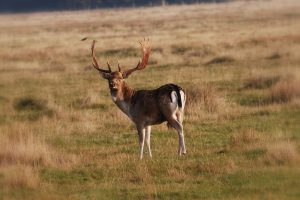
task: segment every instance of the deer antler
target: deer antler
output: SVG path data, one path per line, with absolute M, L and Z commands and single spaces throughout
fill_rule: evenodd
M 135 71 L 144 69 L 146 66 L 148 62 L 149 57 L 151 49 L 149 39 L 147 41 L 144 37 L 144 40 L 139 42 L 141 46 L 141 55 L 142 53 L 141 59 L 136 67 L 125 71 L 123 73 L 123 78 L 127 78 L 131 73 Z
M 96 58 L 94 48 L 96 41 L 94 40 L 93 39 L 91 48 L 92 54 L 92 60 L 93 58 L 92 63 L 93 67 L 99 71 L 99 72 L 106 73 L 110 73 L 111 71 L 110 66 L 109 68 L 109 63 L 108 66 L 109 70 L 105 70 L 100 68 Z

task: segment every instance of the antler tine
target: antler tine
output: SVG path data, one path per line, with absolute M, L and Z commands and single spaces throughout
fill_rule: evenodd
M 118 69 L 120 73 L 122 71 L 120 65 L 119 61 L 117 61 L 118 65 Z
M 139 42 L 141 46 L 142 59 L 139 63 L 137 67 L 139 69 L 144 69 L 146 66 L 148 62 L 149 57 L 151 49 L 149 39 L 149 37 L 147 41 L 144 37 L 144 41 L 139 41 Z
M 149 39 L 147 41 L 144 37 L 144 40 L 139 42 L 141 46 L 141 59 L 136 67 L 125 71 L 124 73 L 123 71 L 123 77 L 126 78 L 133 72 L 135 71 L 144 69 L 146 66 L 147 65 L 151 50 Z
M 111 67 L 108 60 L 107 59 L 107 64 L 109 71 L 110 73 L 111 71 Z
M 97 40 L 93 40 L 92 43 L 91 50 L 92 56 L 92 60 L 93 58 L 92 63 L 93 67 L 99 71 L 100 72 L 106 73 L 110 73 L 110 71 L 106 70 L 104 70 L 100 68 L 96 58 L 94 49 L 96 41 Z
M 94 66 L 97 70 L 99 66 L 95 57 L 95 53 L 94 50 L 95 42 L 97 41 L 93 40 L 92 42 L 91 51 L 93 60 L 92 61 L 93 66 Z

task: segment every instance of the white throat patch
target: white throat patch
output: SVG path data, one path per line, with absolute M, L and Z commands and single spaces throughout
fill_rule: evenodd
M 111 95 L 112 100 L 115 102 L 117 101 L 117 97 L 113 95 Z
M 132 118 L 132 116 L 130 114 L 130 105 L 123 100 L 120 100 L 118 101 L 116 96 L 115 95 L 111 95 L 111 97 L 113 101 L 131 120 Z

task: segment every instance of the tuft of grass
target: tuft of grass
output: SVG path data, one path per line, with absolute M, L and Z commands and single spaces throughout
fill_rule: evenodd
M 195 85 L 197 86 L 190 87 L 186 90 L 187 100 L 187 107 L 201 107 L 205 109 L 206 111 L 211 112 L 216 112 L 225 101 L 224 97 L 223 97 L 219 94 L 214 86 L 210 85 Z
M 51 149 L 51 147 L 46 144 L 45 141 L 38 137 L 28 133 L 26 134 L 23 133 L 22 129 L 19 133 L 19 131 L 14 134 L 6 135 L 0 135 L 0 165 L 13 164 L 18 164 L 34 166 L 53 166 L 68 167 L 70 164 L 75 163 L 76 159 L 74 156 L 65 155 L 61 155 L 60 153 L 55 151 Z
M 55 115 L 55 111 L 52 109 L 48 107 L 47 101 L 42 99 L 31 97 L 23 97 L 16 99 L 14 102 L 14 109 L 20 112 L 17 116 L 18 119 L 25 120 L 35 121 L 44 116 L 51 118 L 52 117 Z
M 268 88 L 275 84 L 280 80 L 280 76 L 263 76 L 259 75 L 259 76 L 252 77 L 246 80 L 245 85 L 244 83 L 244 88 L 246 88 L 263 89 Z
M 277 83 L 270 88 L 270 101 L 274 103 L 285 103 L 289 102 L 293 99 L 300 96 L 300 89 L 299 84 L 300 86 L 300 81 L 298 80 L 282 80 Z
M 96 102 L 95 101 L 91 96 L 88 96 L 84 98 L 79 98 L 74 100 L 71 104 L 70 106 L 77 109 L 94 109 L 107 110 L 108 108 L 109 107 L 105 104 L 100 104 Z
M 231 63 L 236 61 L 233 57 L 229 56 L 217 56 L 219 57 L 215 57 L 210 60 L 209 61 L 204 64 L 206 65 L 213 65 L 226 64 Z
M 292 164 L 297 163 L 300 159 L 298 151 L 297 153 L 297 148 L 295 144 L 289 141 L 277 141 L 270 144 L 267 146 L 267 150 L 265 155 L 263 158 L 264 162 L 269 165 L 275 165 Z
M 265 58 L 271 60 L 277 59 L 280 59 L 282 57 L 278 52 L 274 52 L 276 53 L 273 53 L 270 55 Z
M 45 100 L 32 97 L 23 97 L 16 99 L 14 103 L 14 108 L 19 111 L 30 110 L 36 111 L 40 111 L 47 110 L 47 101 Z
M 3 188 L 23 188 L 34 189 L 38 187 L 40 180 L 38 175 L 32 167 L 18 164 L 18 165 L 7 166 L 5 167 L 0 167 L 0 172 L 3 176 L 3 178 L 0 178 L 0 187 Z
M 171 46 L 171 50 L 172 48 L 171 52 L 172 54 L 181 55 L 185 54 L 187 52 L 193 48 L 189 46 L 188 46 L 172 45 L 174 46 Z
M 240 133 L 236 133 L 231 136 L 230 139 L 231 145 L 236 146 L 242 146 L 246 144 L 251 144 L 259 142 L 261 139 L 261 138 L 260 134 L 252 129 L 247 129 L 247 130 Z

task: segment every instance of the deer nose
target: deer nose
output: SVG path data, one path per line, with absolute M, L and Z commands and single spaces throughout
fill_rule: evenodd
M 110 88 L 111 87 L 115 87 L 115 84 L 111 82 L 112 83 L 109 83 Z

